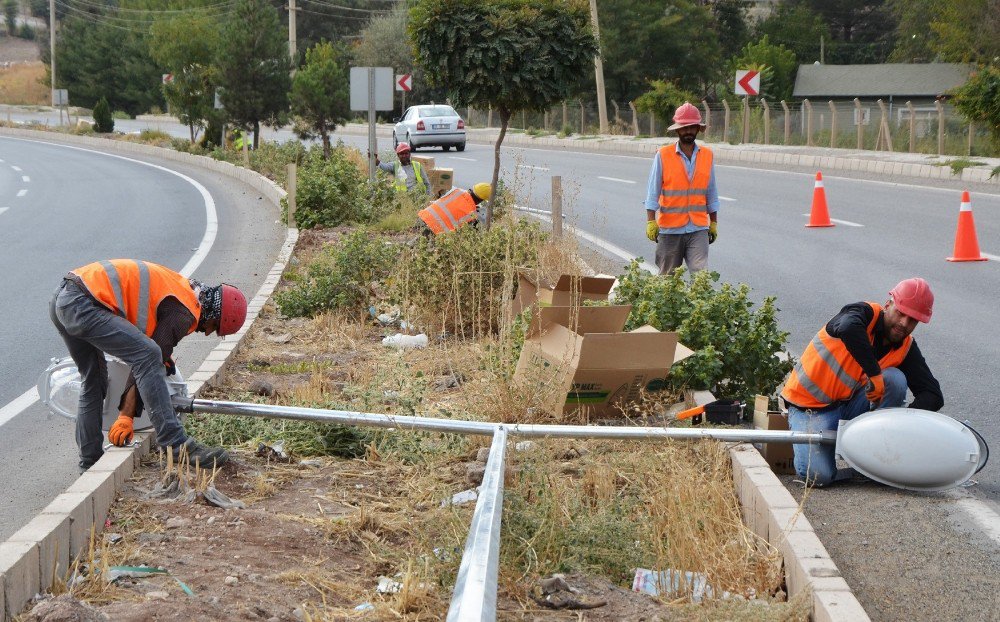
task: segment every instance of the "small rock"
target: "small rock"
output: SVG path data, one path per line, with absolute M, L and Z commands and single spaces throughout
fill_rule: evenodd
M 477 463 L 478 464 L 471 464 L 467 466 L 466 471 L 465 479 L 468 484 L 477 486 L 482 484 L 485 472 L 485 466 Z
M 267 336 L 267 339 L 269 342 L 283 344 L 289 343 L 292 339 L 292 334 L 288 332 L 272 335 Z
M 298 620 L 305 620 L 305 615 L 304 611 L 300 608 L 296 608 L 292 611 L 292 615 Z
M 190 519 L 175 516 L 168 519 L 165 524 L 166 529 L 178 529 L 190 525 L 191 521 Z
M 250 385 L 249 390 L 252 394 L 271 397 L 276 393 L 273 384 L 263 379 L 256 379 Z
M 515 451 L 531 451 L 535 449 L 537 445 L 534 441 L 527 440 L 529 441 L 522 441 L 515 443 Z
M 214 516 L 212 516 L 208 518 L 207 523 L 209 525 L 211 525 L 215 523 L 216 521 L 216 517 Z
M 224 578 L 224 583 L 229 586 L 233 586 L 238 584 L 239 582 L 238 578 L 234 576 L 228 576 Z
M 476 461 L 484 464 L 488 461 L 488 457 L 490 452 L 490 447 L 481 447 L 477 452 Z
M 304 459 L 299 462 L 299 465 L 304 467 L 317 468 L 324 466 L 324 461 L 320 459 Z
M 156 544 L 161 543 L 168 539 L 166 535 L 158 533 L 147 533 L 143 532 L 138 534 L 137 541 L 142 544 Z
M 117 544 L 123 540 L 123 536 L 118 533 L 105 533 L 104 536 L 104 541 L 110 544 Z
M 169 599 L 169 593 L 165 591 L 153 591 L 146 593 L 147 599 L 154 600 L 164 600 L 164 601 Z
M 109 617 L 90 606 L 73 598 L 70 594 L 63 594 L 58 597 L 46 600 L 35 605 L 29 614 L 23 618 L 27 622 L 46 622 L 50 621 L 57 622 L 61 621 L 72 622 L 106 622 Z

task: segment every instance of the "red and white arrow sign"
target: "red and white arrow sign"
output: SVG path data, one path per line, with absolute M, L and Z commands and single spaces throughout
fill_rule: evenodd
M 735 94 L 740 95 L 757 96 L 760 92 L 760 72 L 755 70 L 737 70 L 735 78 Z
M 395 89 L 398 91 L 408 92 L 412 90 L 412 78 L 411 74 L 398 74 L 395 76 L 396 80 L 396 85 Z

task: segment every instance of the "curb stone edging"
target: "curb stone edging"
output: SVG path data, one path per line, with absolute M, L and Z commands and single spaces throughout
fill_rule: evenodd
M 108 512 L 118 492 L 152 447 L 151 433 L 138 433 L 131 447 L 107 449 L 101 459 L 22 528 L 0 545 L 0 621 L 12 620 L 36 594 L 49 589 L 55 576 L 66 575 L 74 558 L 89 548 L 92 532 L 95 536 L 103 530 Z M 141 144 L 31 130 L 0 128 L 0 135 L 114 150 L 179 161 L 220 173 L 249 185 L 277 207 L 287 193 L 270 180 L 248 169 L 209 158 Z M 221 378 L 229 356 L 238 350 L 242 338 L 250 329 L 280 280 L 298 239 L 298 230 L 291 227 L 274 263 L 259 290 L 248 304 L 248 317 L 241 330 L 222 339 L 188 381 L 189 391 L 194 395 L 208 382 Z
M 869 617 L 859 602 L 805 516 L 801 513 L 799 505 L 773 472 L 765 459 L 751 444 L 740 444 L 730 449 L 735 489 L 741 505 L 744 523 L 760 536 L 782 552 L 788 596 L 792 597 L 806 590 L 812 590 L 812 619 L 816 622 L 871 622 Z

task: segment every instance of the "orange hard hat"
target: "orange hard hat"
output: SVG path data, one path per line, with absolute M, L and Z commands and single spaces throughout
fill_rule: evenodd
M 916 277 L 903 280 L 896 285 L 889 293 L 895 305 L 902 313 L 923 323 L 928 323 L 931 318 L 934 298 L 929 285 L 924 279 Z
M 670 131 L 689 126 L 695 125 L 704 126 L 700 112 L 697 107 L 686 101 L 684 104 L 677 108 L 673 117 L 673 124 L 667 128 Z
M 247 302 L 242 292 L 234 286 L 222 284 L 222 292 L 221 311 L 217 333 L 220 337 L 238 332 L 246 320 L 247 313 Z

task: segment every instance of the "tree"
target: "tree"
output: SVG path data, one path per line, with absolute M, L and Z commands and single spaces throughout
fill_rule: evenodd
M 978 69 L 966 84 L 955 90 L 954 104 L 963 115 L 969 120 L 984 124 L 988 127 L 995 146 L 1000 148 L 1000 66 L 994 65 Z
M 740 55 L 734 59 L 733 66 L 734 71 L 738 69 L 752 69 L 761 72 L 761 94 L 774 102 L 791 99 L 798 66 L 798 62 L 793 52 L 782 45 L 773 45 L 770 41 L 768 35 L 764 35 L 758 42 L 751 42 L 746 45 Z
M 895 39 L 895 46 L 889 57 L 889 62 L 925 63 L 934 61 L 936 56 L 936 38 L 931 28 L 931 23 L 937 19 L 944 2 L 949 0 L 890 0 L 888 7 L 893 12 L 897 25 Z
M 829 44 L 824 61 L 836 64 L 872 64 L 885 62 L 894 46 L 895 40 L 896 22 L 887 0 L 785 0 L 786 4 L 806 6 L 819 16 L 827 27 L 831 38 L 826 40 Z M 785 43 L 776 39 L 776 43 Z M 803 61 L 806 57 L 799 56 Z
M 290 66 L 287 43 L 276 9 L 264 0 L 238 0 L 222 29 L 216 65 L 222 90 L 221 98 L 228 115 L 236 124 L 254 131 L 254 149 L 259 146 L 260 123 L 279 128 L 287 119 L 288 93 L 290 86 Z
M 715 0 L 710 7 L 716 26 L 721 53 L 724 58 L 730 58 L 739 53 L 750 37 L 749 28 L 747 22 L 747 15 L 750 4 L 749 0 Z
M 163 86 L 164 95 L 182 123 L 188 125 L 191 143 L 195 142 L 198 133 L 196 128 L 204 128 L 214 109 L 214 97 L 216 73 L 213 63 L 216 52 L 219 25 L 215 20 L 203 15 L 176 17 L 155 22 L 151 28 L 150 49 L 153 58 L 161 68 L 173 75 L 173 81 Z
M 107 99 L 102 96 L 95 105 L 93 109 L 93 116 L 95 123 L 94 131 L 100 133 L 111 133 L 114 129 L 114 119 Z
M 634 102 L 638 111 L 645 112 L 652 112 L 660 123 L 668 125 L 672 123 L 672 117 L 677 108 L 685 102 L 697 102 L 697 97 L 692 93 L 680 89 L 673 83 L 659 80 L 655 80 L 650 83 L 651 89 L 637 98 Z
M 324 157 L 329 159 L 331 150 L 329 134 L 335 129 L 338 122 L 344 122 L 350 114 L 349 105 L 350 87 L 347 75 L 332 44 L 327 41 L 316 45 L 306 52 L 305 63 L 296 73 L 292 82 L 290 97 L 292 113 L 297 116 L 295 130 L 301 139 L 311 138 L 318 134 L 322 138 Z
M 993 64 L 1000 63 L 1000 3 L 996 0 L 966 0 L 959 3 L 945 3 L 931 24 L 931 28 L 936 37 L 934 43 L 937 50 L 945 60 L 953 62 L 975 62 L 983 64 Z
M 421 0 L 411 11 L 410 30 L 417 53 L 417 60 L 432 81 L 442 87 L 453 105 L 474 105 L 481 108 L 491 107 L 500 117 L 500 130 L 494 151 L 494 168 L 491 186 L 495 196 L 500 166 L 500 150 L 511 116 L 521 110 L 544 110 L 567 98 L 580 88 L 582 76 L 592 74 L 597 45 L 591 26 L 589 8 L 585 2 L 577 0 Z M 487 206 L 486 225 L 492 224 L 492 202 Z
M 3 10 L 5 22 L 8 34 L 11 36 L 17 36 L 17 25 L 16 20 L 19 8 L 17 0 L 4 0 L 3 5 Z
M 805 5 L 783 2 L 765 19 L 759 23 L 756 32 L 757 39 L 767 35 L 771 43 L 784 46 L 793 52 L 800 63 L 810 63 L 820 60 L 820 40 L 831 41 L 830 32 L 821 16 Z

